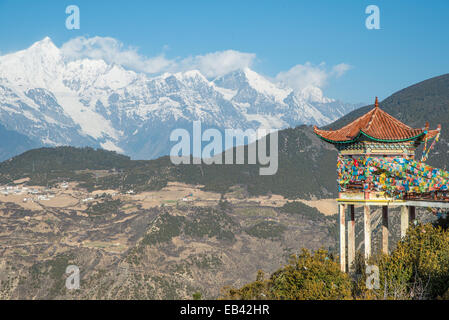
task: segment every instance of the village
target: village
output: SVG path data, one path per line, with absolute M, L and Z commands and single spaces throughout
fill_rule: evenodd
M 41 210 L 47 207 L 71 209 L 82 211 L 87 209 L 89 204 L 101 202 L 106 198 L 119 201 L 133 205 L 128 207 L 147 209 L 156 207 L 175 206 L 196 206 L 203 207 L 217 205 L 222 198 L 221 194 L 202 190 L 202 185 L 195 186 L 177 182 L 169 182 L 167 186 L 157 191 L 150 191 L 137 193 L 133 190 L 121 191 L 112 189 L 104 190 L 96 190 L 91 192 L 79 187 L 77 182 L 62 182 L 53 187 L 31 186 L 26 185 L 28 178 L 13 181 L 15 185 L 0 185 L 0 202 L 11 202 L 30 210 Z M 248 197 L 239 186 L 235 186 L 223 197 L 228 201 L 234 204 L 248 202 L 252 202 L 262 206 L 273 207 L 281 207 L 289 200 L 282 196 L 276 195 L 253 197 Z M 331 199 L 310 200 L 296 199 L 309 206 L 314 207 L 326 215 L 336 214 L 337 208 Z M 126 210 L 130 212 L 135 210 Z

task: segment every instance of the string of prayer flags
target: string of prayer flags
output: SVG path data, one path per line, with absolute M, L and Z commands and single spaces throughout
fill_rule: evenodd
M 434 191 L 447 191 L 449 184 L 449 172 L 439 169 L 411 159 L 399 158 L 366 157 L 362 156 L 358 158 L 348 158 L 339 156 L 337 163 L 337 179 L 339 191 L 343 191 L 347 188 L 349 184 L 356 184 L 362 186 L 364 190 L 370 189 L 376 191 L 383 191 L 392 196 L 399 196 L 404 193 L 410 192 L 423 193 Z

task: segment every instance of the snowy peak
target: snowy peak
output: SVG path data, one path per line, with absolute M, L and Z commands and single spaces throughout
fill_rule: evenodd
M 176 73 L 175 76 L 179 80 L 181 81 L 190 79 L 194 79 L 207 82 L 208 80 L 203 76 L 199 70 L 193 69 L 195 70 L 191 70 L 183 72 Z
M 48 36 L 47 38 L 35 43 L 27 49 L 0 57 L 0 74 L 8 79 L 12 84 L 17 85 L 32 87 L 38 83 L 42 83 L 41 87 L 50 85 L 55 76 L 59 74 L 62 61 L 60 50 L 55 46 Z
M 237 70 L 224 75 L 217 78 L 213 81 L 216 86 L 223 88 L 233 90 L 237 90 L 243 86 L 244 85 L 248 85 L 248 81 L 244 72 L 240 69 Z
M 252 90 L 277 103 L 282 103 L 285 98 L 289 95 L 292 89 L 288 88 L 283 88 L 279 85 L 270 81 L 266 78 L 252 70 L 248 68 L 240 69 L 218 78 L 214 80 L 214 84 L 218 87 L 234 91 L 235 95 L 239 91 Z
M 331 98 L 324 97 L 322 90 L 320 88 L 313 86 L 309 85 L 311 86 L 307 86 L 297 93 L 297 97 L 300 99 L 313 103 L 330 103 L 336 101 L 333 99 L 329 99 Z
M 279 87 L 275 84 L 271 82 L 264 77 L 253 71 L 248 68 L 244 68 L 243 72 L 249 85 L 254 89 L 259 92 L 265 94 L 265 95 L 275 97 L 276 101 L 280 102 L 284 100 L 292 90 L 290 89 L 283 89 Z
M 36 51 L 39 50 L 45 53 L 59 53 L 59 49 L 56 46 L 52 41 L 50 37 L 49 38 L 48 36 L 43 39 L 34 43 L 33 45 L 28 48 L 28 50 L 32 50 Z

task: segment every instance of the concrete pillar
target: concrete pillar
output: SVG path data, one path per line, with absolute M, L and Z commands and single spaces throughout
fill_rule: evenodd
M 346 272 L 346 257 L 345 250 L 346 252 L 345 231 L 345 204 L 341 204 L 337 207 L 339 207 L 339 214 L 340 234 L 340 260 L 341 270 L 342 272 Z
M 409 222 L 413 222 L 413 219 L 414 221 L 416 217 L 416 213 L 415 206 L 408 206 L 409 216 Z
M 352 272 L 354 268 L 353 267 L 353 263 L 355 259 L 355 212 L 354 205 L 349 205 L 350 213 L 350 219 L 348 222 L 348 268 L 350 272 Z
M 370 257 L 371 253 L 371 227 L 370 210 L 370 206 L 365 204 L 364 209 L 364 236 L 365 256 L 365 260 L 366 260 Z
M 403 238 L 406 234 L 409 224 L 409 216 L 408 207 L 406 206 L 402 206 L 401 209 L 401 238 Z
M 382 206 L 382 251 L 384 254 L 388 254 L 389 253 L 388 248 L 389 226 L 388 228 L 388 206 Z

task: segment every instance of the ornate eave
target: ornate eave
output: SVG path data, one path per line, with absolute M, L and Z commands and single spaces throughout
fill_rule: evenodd
M 376 98 L 374 108 L 362 116 L 358 118 L 342 128 L 335 130 L 324 130 L 318 129 L 315 125 L 314 131 L 322 140 L 336 145 L 343 144 L 350 144 L 365 140 L 377 142 L 392 143 L 397 143 L 411 141 L 420 141 L 426 138 L 430 138 L 438 134 L 441 126 L 434 130 L 429 130 L 427 122 L 425 128 L 412 128 L 408 126 L 379 108 L 377 97 Z

